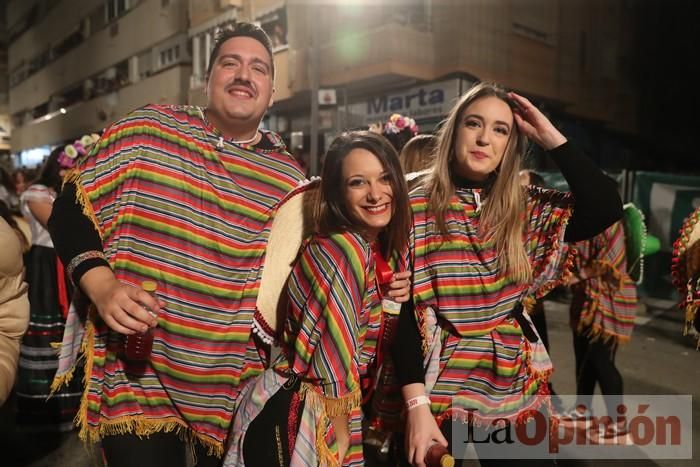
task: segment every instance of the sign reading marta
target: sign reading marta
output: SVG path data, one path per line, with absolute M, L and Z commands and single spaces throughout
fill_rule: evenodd
M 348 106 L 349 124 L 354 125 L 366 125 L 388 119 L 392 113 L 399 113 L 417 119 L 442 118 L 447 114 L 459 95 L 461 89 L 467 89 L 472 83 L 455 78 L 442 81 L 427 83 L 417 86 L 371 95 L 358 102 L 354 102 Z
M 430 105 L 436 105 L 443 104 L 445 100 L 444 90 L 439 88 L 428 91 L 422 87 L 409 94 L 388 97 L 390 96 L 385 95 L 374 98 L 370 98 L 367 103 L 367 115 L 378 114 L 382 114 L 388 112 L 409 113 L 409 110 Z

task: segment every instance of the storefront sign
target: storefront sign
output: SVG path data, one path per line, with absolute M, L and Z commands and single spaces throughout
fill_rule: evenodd
M 393 91 L 369 96 L 362 101 L 354 103 L 348 106 L 349 114 L 354 123 L 367 125 L 371 123 L 386 120 L 394 113 L 398 113 L 417 119 L 425 119 L 445 116 L 459 96 L 460 90 L 460 79 L 452 79 L 445 81 L 425 84 L 398 91 Z M 462 88 L 465 89 L 472 84 L 463 80 Z

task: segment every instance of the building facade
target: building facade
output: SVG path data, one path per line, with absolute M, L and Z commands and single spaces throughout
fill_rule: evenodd
M 531 98 L 564 126 L 596 142 L 591 150 L 601 151 L 599 133 L 627 134 L 636 130 L 636 94 L 628 61 L 633 38 L 632 3 L 626 0 L 352 0 L 342 1 L 262 0 L 12 0 L 8 6 L 10 94 L 10 112 L 13 122 L 12 151 L 18 151 L 97 130 L 136 107 L 151 102 L 203 104 L 206 69 L 217 29 L 231 20 L 257 21 L 272 37 L 276 64 L 275 103 L 263 124 L 281 134 L 295 150 L 309 150 L 311 90 L 315 75 L 324 93 L 319 112 L 320 148 L 341 130 L 384 120 L 394 111 L 414 117 L 423 131 L 433 131 L 457 97 L 478 80 L 494 80 Z
M 601 159 L 619 166 L 620 137 L 636 131 L 636 95 L 630 62 L 634 38 L 634 4 L 624 0 L 468 0 L 457 2 L 451 0 L 349 1 L 242 0 L 214 2 L 189 1 L 191 24 L 205 24 L 217 15 L 213 4 L 234 4 L 236 18 L 259 23 L 279 40 L 275 55 L 277 67 L 275 104 L 264 123 L 304 149 L 309 147 L 311 74 L 317 72 L 320 89 L 332 91 L 331 105 L 320 103 L 319 120 L 321 135 L 320 148 L 341 130 L 384 120 L 395 111 L 415 118 L 423 131 L 432 131 L 444 117 L 456 98 L 478 80 L 492 80 L 526 95 L 547 111 L 550 117 Z M 202 102 L 203 80 L 201 74 L 191 80 L 190 101 Z M 203 41 L 190 34 L 193 49 Z
M 9 46 L 8 68 L 9 76 L 9 109 L 13 126 L 12 150 L 16 153 L 58 144 L 86 133 L 98 131 L 135 108 L 150 103 L 186 103 L 191 70 L 186 31 L 188 22 L 187 3 L 175 0 L 12 0 L 7 7 Z M 22 164 L 32 162 L 21 158 Z

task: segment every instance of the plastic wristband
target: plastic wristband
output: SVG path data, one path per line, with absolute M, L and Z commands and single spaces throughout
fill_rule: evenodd
M 421 396 L 414 397 L 408 400 L 407 400 L 405 405 L 407 410 L 409 411 L 419 406 L 425 405 L 429 405 L 431 403 L 429 397 L 423 395 Z

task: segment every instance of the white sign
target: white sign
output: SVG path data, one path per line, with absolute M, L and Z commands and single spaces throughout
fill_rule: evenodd
M 417 86 L 402 90 L 371 96 L 360 102 L 354 103 L 348 106 L 349 116 L 354 123 L 367 125 L 375 122 L 387 120 L 395 112 L 416 119 L 443 117 L 448 113 L 459 96 L 460 90 L 460 79 L 453 79 L 444 81 Z M 472 83 L 463 80 L 465 91 Z
M 337 101 L 336 94 L 336 89 L 322 89 L 318 91 L 318 97 L 319 105 L 336 105 Z

